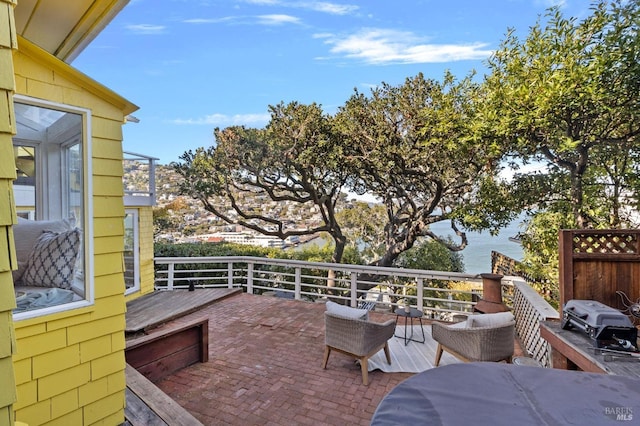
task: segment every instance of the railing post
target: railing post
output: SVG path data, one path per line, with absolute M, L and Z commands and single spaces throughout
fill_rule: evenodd
M 233 266 L 233 262 L 228 262 L 227 272 L 228 274 L 228 288 L 233 288 L 233 270 L 234 272 Z
M 173 290 L 174 274 L 174 264 L 173 262 L 168 264 L 167 286 L 168 291 L 169 290 Z
M 253 274 L 254 264 L 252 263 L 248 263 L 247 272 L 247 293 L 249 294 L 253 294 Z
M 295 268 L 295 299 L 300 301 L 301 297 L 301 268 L 296 267 L 298 268 Z
M 355 272 L 351 272 L 351 287 L 351 300 L 350 302 L 352 307 L 356 308 L 357 306 L 357 273 Z
M 423 311 L 424 301 L 424 281 L 422 277 L 418 277 L 420 278 L 417 278 L 416 288 L 417 296 L 417 309 L 421 311 Z
M 155 162 L 153 158 L 149 158 L 149 189 L 148 187 L 150 198 L 150 205 L 155 205 L 156 188 L 155 175 Z

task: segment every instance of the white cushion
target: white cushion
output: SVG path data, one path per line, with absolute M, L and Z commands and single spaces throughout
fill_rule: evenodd
M 450 328 L 458 329 L 462 329 L 470 327 L 470 326 L 468 323 L 468 318 L 467 320 L 459 322 L 456 323 L 448 326 Z
M 326 301 L 326 308 L 327 312 L 351 319 L 357 319 L 368 320 L 368 311 L 364 309 L 360 309 L 354 308 L 336 303 L 331 301 Z
M 497 327 L 508 324 L 514 321 L 514 315 L 510 312 L 499 312 L 501 313 L 479 314 L 470 316 L 467 320 L 467 327 Z
M 23 275 L 37 239 L 41 236 L 44 231 L 61 232 L 73 229 L 73 220 L 39 221 L 30 220 L 18 217 L 18 223 L 12 227 L 14 235 L 14 240 L 18 269 L 13 271 L 13 279 L 14 283 L 20 281 Z
M 78 252 L 80 243 L 81 233 L 78 228 L 58 233 L 47 231 L 43 232 L 36 242 L 27 264 L 22 280 L 23 284 L 28 286 L 51 287 L 70 289 L 72 285 L 74 276 L 74 267 Z

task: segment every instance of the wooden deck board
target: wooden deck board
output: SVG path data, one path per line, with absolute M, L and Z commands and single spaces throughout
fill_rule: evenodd
M 135 426 L 167 426 L 167 423 L 162 420 L 147 404 L 132 391 L 128 387 L 126 390 L 126 400 L 125 417 L 128 425 Z
M 193 291 L 184 290 L 158 291 L 127 302 L 126 325 L 125 331 L 128 335 L 146 331 L 180 317 L 196 311 L 214 302 L 241 292 L 241 289 L 231 288 L 217 288 L 213 289 L 197 289 Z
M 163 392 L 134 368 L 127 364 L 125 372 L 127 385 L 125 417 L 132 425 L 170 425 L 193 426 L 202 426 L 202 423 L 186 410 Z

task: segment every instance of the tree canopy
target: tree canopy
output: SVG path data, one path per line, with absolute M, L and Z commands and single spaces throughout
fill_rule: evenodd
M 340 151 L 334 145 L 329 118 L 317 104 L 305 105 L 293 102 L 287 105 L 281 104 L 270 107 L 271 117 L 269 125 L 263 129 L 254 129 L 237 126 L 215 130 L 216 145 L 187 152 L 180 157 L 182 161 L 174 164 L 175 170 L 184 178 L 180 186 L 180 191 L 201 201 L 206 209 L 230 224 L 238 224 L 263 234 L 282 238 L 326 232 L 333 237 L 335 244 L 333 261 L 340 262 L 346 241 L 336 217 L 336 203 L 345 196 L 341 191 L 347 177 L 337 165 L 340 161 Z M 262 209 L 260 203 L 268 200 L 276 202 L 288 201 L 317 210 L 320 218 L 315 226 L 302 229 L 291 225 L 292 217 L 286 212 L 275 209 Z
M 458 82 L 450 73 L 446 73 L 442 82 L 426 78 L 422 74 L 406 79 L 403 85 L 393 86 L 384 83 L 368 96 L 357 91 L 335 115 L 336 128 L 343 145 L 343 163 L 351 172 L 353 177 L 347 182 L 354 192 L 373 194 L 381 200 L 387 212 L 384 227 L 385 251 L 374 263 L 380 266 L 391 266 L 400 254 L 409 249 L 423 236 L 442 242 L 452 250 L 462 250 L 467 244 L 466 235 L 460 225 L 478 229 L 498 228 L 512 218 L 499 212 L 473 208 L 481 204 L 482 185 L 492 181 L 497 169 L 497 158 L 491 148 L 475 137 L 472 125 L 475 118 L 477 86 L 470 76 Z M 449 219 L 459 240 L 455 243 L 432 232 L 429 225 Z
M 592 14 L 582 20 L 563 17 L 559 7 L 549 8 L 545 25 L 539 20 L 523 41 L 512 30 L 488 62 L 489 72 L 484 84 L 485 95 L 481 118 L 485 131 L 515 167 L 536 162 L 542 166 L 538 173 L 517 173 L 508 193 L 519 198 L 521 207 L 572 213 L 575 227 L 619 227 L 623 221 L 621 206 L 637 206 L 639 146 L 637 140 L 640 129 L 640 48 L 638 36 L 639 11 L 637 0 L 629 1 L 600 1 L 592 6 Z

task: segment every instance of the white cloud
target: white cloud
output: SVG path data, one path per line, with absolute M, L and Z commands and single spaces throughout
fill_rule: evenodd
M 440 44 L 426 43 L 424 38 L 419 37 L 410 32 L 385 29 L 373 29 L 366 29 L 354 34 L 342 36 L 319 34 L 314 37 L 319 38 L 326 38 L 325 43 L 332 46 L 330 50 L 332 54 L 362 61 L 369 64 L 414 63 L 441 63 L 454 61 L 486 59 L 493 51 L 484 49 L 489 44 L 477 42 L 465 44 Z
M 246 3 L 265 6 L 277 6 L 311 10 L 335 15 L 344 15 L 352 13 L 360 8 L 356 5 L 342 4 L 320 1 L 309 1 L 287 2 L 279 0 L 245 0 Z
M 166 27 L 161 25 L 141 24 L 134 24 L 130 25 L 127 25 L 125 28 L 130 31 L 139 34 L 158 34 L 163 33 Z
M 566 6 L 566 0 L 536 0 L 533 4 L 540 5 L 546 8 L 556 6 L 562 8 Z
M 222 18 L 196 18 L 183 20 L 182 22 L 186 23 L 195 24 L 211 24 L 228 22 L 233 21 L 237 19 L 236 17 L 224 17 Z
M 301 20 L 298 18 L 290 15 L 280 14 L 265 14 L 267 15 L 249 16 L 230 16 L 219 18 L 196 18 L 183 20 L 182 23 L 193 24 L 214 24 L 225 23 L 243 25 L 241 24 L 248 25 L 255 24 L 271 26 L 289 24 L 301 24 Z
M 292 24 L 300 24 L 300 19 L 289 15 L 279 14 L 272 14 L 270 15 L 262 15 L 258 16 L 258 23 L 265 25 L 279 25 L 291 23 Z
M 282 1 L 276 0 L 245 0 L 246 3 L 261 5 L 271 6 L 280 5 Z
M 250 127 L 261 127 L 267 124 L 271 117 L 269 113 L 255 114 L 241 114 L 231 115 L 216 113 L 199 118 L 185 119 L 177 119 L 173 120 L 173 123 L 183 125 L 204 125 L 224 127 L 236 125 L 244 125 Z
M 345 5 L 327 2 L 302 2 L 300 3 L 294 3 L 295 7 L 299 7 L 321 12 L 337 15 L 346 15 L 354 12 L 360 8 L 355 5 Z

